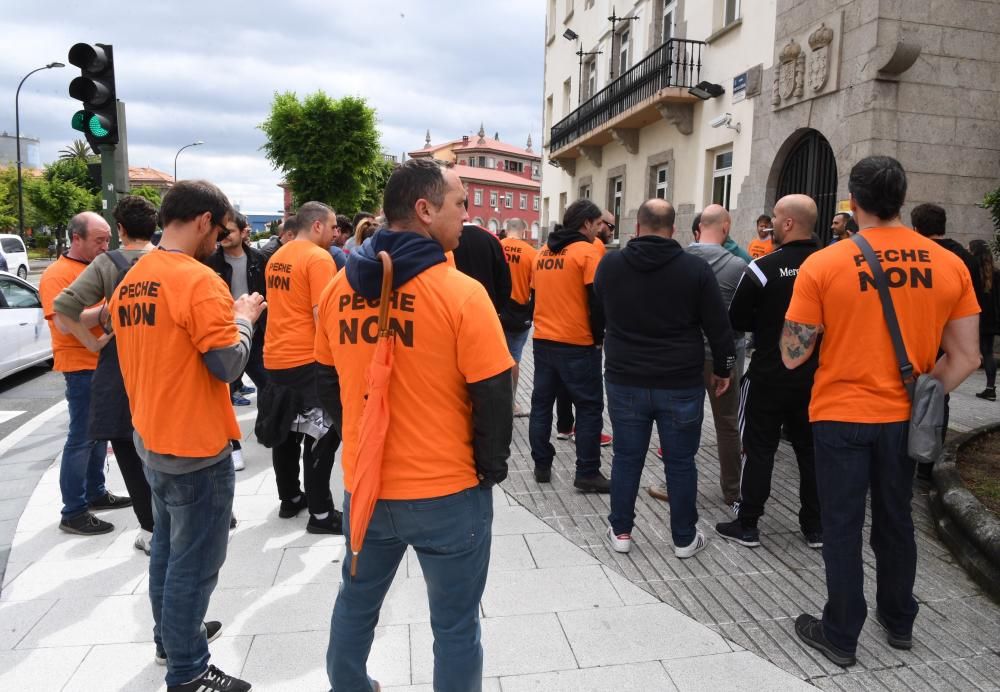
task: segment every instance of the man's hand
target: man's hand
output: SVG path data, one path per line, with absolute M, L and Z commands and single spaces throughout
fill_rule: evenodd
M 723 378 L 718 376 L 713 373 L 710 379 L 710 383 L 717 398 L 723 395 L 729 389 L 731 382 L 731 377 L 727 377 Z
M 239 297 L 234 303 L 234 316 L 248 321 L 253 325 L 267 306 L 267 304 L 259 293 L 255 292 L 251 294 L 245 294 Z
M 114 333 L 105 333 L 98 337 L 91 336 L 87 343 L 83 344 L 92 352 L 98 352 L 103 349 L 106 344 L 114 337 Z

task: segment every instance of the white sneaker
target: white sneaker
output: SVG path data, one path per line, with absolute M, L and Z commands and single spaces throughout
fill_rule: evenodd
M 683 559 L 692 557 L 704 549 L 707 545 L 707 540 L 701 531 L 697 531 L 696 535 L 691 544 L 683 547 L 675 547 L 674 552 L 676 557 Z
M 613 550 L 619 553 L 627 553 L 630 551 L 632 543 L 631 535 L 626 533 L 615 535 L 613 532 L 613 528 L 609 526 L 606 535 L 607 540 Z
M 235 471 L 240 471 L 245 469 L 246 467 L 242 454 L 242 450 L 232 450 L 232 458 Z
M 557 432 L 556 437 L 557 440 L 568 440 L 572 439 L 572 433 L 567 433 Z
M 151 554 L 152 532 L 147 531 L 140 529 L 137 537 L 134 543 L 134 548 L 143 552 L 148 556 Z

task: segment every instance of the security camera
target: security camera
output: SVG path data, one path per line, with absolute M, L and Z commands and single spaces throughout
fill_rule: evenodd
M 724 114 L 715 118 L 710 121 L 710 126 L 713 128 L 718 128 L 728 124 L 731 122 L 731 113 L 724 113 Z

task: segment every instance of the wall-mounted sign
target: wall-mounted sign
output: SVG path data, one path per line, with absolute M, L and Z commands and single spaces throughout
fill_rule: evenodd
M 737 103 L 742 101 L 745 99 L 747 90 L 747 72 L 734 76 L 732 90 L 732 103 Z

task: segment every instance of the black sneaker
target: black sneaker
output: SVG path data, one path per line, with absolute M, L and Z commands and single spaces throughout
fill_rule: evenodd
M 252 689 L 252 685 L 247 682 L 226 674 L 213 665 L 209 665 L 207 670 L 196 679 L 182 685 L 168 687 L 168 692 L 247 692 Z
M 314 534 L 330 534 L 343 535 L 342 520 L 342 512 L 334 509 L 329 512 L 327 517 L 323 519 L 318 519 L 311 514 L 306 528 L 307 532 Z
M 740 545 L 751 548 L 760 546 L 759 531 L 757 527 L 752 527 L 744 526 L 740 519 L 735 519 L 729 522 L 721 523 L 716 524 L 715 529 L 720 536 L 726 539 L 737 543 Z
M 72 518 L 64 518 L 60 521 L 59 528 L 66 533 L 89 536 L 94 535 L 106 534 L 114 530 L 114 526 L 110 523 L 102 520 L 89 512 L 85 512 Z
M 806 614 L 802 614 L 795 620 L 795 632 L 803 642 L 824 654 L 830 661 L 839 666 L 845 668 L 856 664 L 856 658 L 854 654 L 842 651 L 828 641 L 823 631 L 822 622 L 813 616 Z
M 912 633 L 904 635 L 893 633 L 884 619 L 880 611 L 876 609 L 876 621 L 887 631 L 887 641 L 891 647 L 902 650 L 908 650 L 912 649 L 913 642 L 912 637 Z
M 237 526 L 237 520 L 235 516 L 235 514 L 231 514 L 231 517 L 229 526 L 230 530 L 234 530 Z
M 975 394 L 976 397 L 982 399 L 990 401 L 996 401 L 996 387 L 987 387 L 981 392 Z
M 304 495 L 299 495 L 298 500 L 285 500 L 281 501 L 278 514 L 279 518 L 294 518 L 303 510 L 307 508 L 307 501 Z
M 822 549 L 823 545 L 823 535 L 822 531 L 807 531 L 803 529 L 802 532 L 803 537 L 808 547 L 815 549 Z
M 204 624 L 206 631 L 207 642 L 210 643 L 217 639 L 221 635 L 222 625 L 220 621 L 206 621 Z M 165 651 L 159 646 L 156 646 L 155 659 L 156 664 L 164 666 L 168 663 Z
M 534 477 L 537 483 L 551 483 L 551 467 L 545 466 L 538 466 L 536 465 L 534 469 Z
M 130 497 L 124 496 L 117 496 L 107 491 L 104 496 L 91 501 L 88 503 L 90 511 L 110 510 L 128 507 L 132 506 L 132 501 Z
M 574 481 L 574 487 L 582 492 L 605 493 L 610 493 L 610 481 L 598 472 L 590 476 L 579 478 Z

